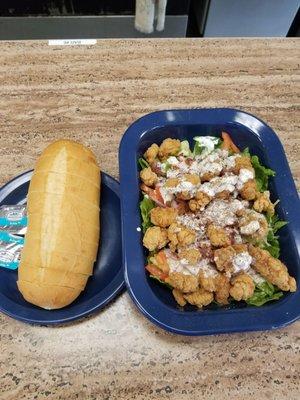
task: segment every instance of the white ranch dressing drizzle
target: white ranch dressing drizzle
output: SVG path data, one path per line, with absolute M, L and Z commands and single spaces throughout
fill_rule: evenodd
M 208 182 L 205 182 L 202 186 L 201 184 L 200 190 L 202 191 L 211 197 L 213 197 L 217 194 L 224 191 L 232 193 L 235 189 L 235 187 L 238 181 L 238 176 L 237 176 L 233 174 L 228 174 L 221 177 L 217 177 L 213 178 Z
M 180 224 L 186 227 L 195 231 L 196 231 L 197 235 L 200 236 L 204 236 L 205 232 L 205 228 L 202 221 L 193 214 L 185 214 L 177 216 L 176 221 Z
M 253 234 L 259 230 L 260 229 L 260 225 L 258 221 L 256 220 L 254 221 L 252 221 L 248 224 L 240 227 L 240 232 L 245 235 L 249 235 Z
M 169 189 L 162 186 L 159 187 L 160 193 L 164 201 L 164 203 L 171 202 L 173 199 L 173 194 L 168 190 Z
M 239 173 L 237 185 L 237 189 L 240 190 L 241 190 L 245 183 L 254 178 L 254 172 L 248 169 L 242 168 Z
M 201 218 L 205 222 L 210 222 L 222 227 L 233 225 L 237 222 L 237 218 L 236 213 L 239 210 L 244 209 L 245 205 L 242 201 L 236 199 L 229 201 L 216 199 L 212 201 L 202 213 Z
M 233 168 L 235 164 L 235 159 L 241 156 L 239 155 L 228 156 L 228 150 L 216 149 L 215 151 L 213 147 L 208 151 L 204 151 L 199 155 L 195 156 L 189 166 L 185 161 L 185 159 L 177 158 L 173 156 L 168 158 L 166 163 L 167 163 L 172 167 L 167 170 L 166 174 L 168 178 L 175 178 L 187 173 L 192 173 L 202 175 L 206 173 L 211 172 L 216 175 L 220 174 L 223 170 L 227 171 Z M 212 146 L 216 146 L 213 143 Z
M 197 264 L 193 265 L 192 265 L 185 259 L 179 259 L 174 257 L 170 257 L 169 259 L 168 257 L 168 262 L 171 274 L 173 272 L 181 273 L 185 275 L 187 275 L 198 276 L 201 271 L 205 277 L 208 277 L 217 275 L 217 271 L 209 261 L 208 259 L 204 259 L 200 260 Z
M 233 273 L 245 272 L 246 271 L 249 269 L 252 261 L 252 259 L 251 255 L 247 252 L 243 252 L 235 255 L 232 260 L 233 269 Z

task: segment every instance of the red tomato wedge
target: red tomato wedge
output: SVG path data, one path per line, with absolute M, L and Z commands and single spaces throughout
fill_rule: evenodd
M 223 142 L 221 148 L 225 150 L 230 150 L 234 153 L 240 153 L 240 151 L 238 147 L 234 144 L 229 134 L 225 132 L 222 132 L 221 137 L 222 135 Z
M 149 187 L 144 184 L 141 184 L 141 190 L 148 195 L 151 200 L 152 200 L 158 205 L 162 207 L 166 207 L 164 200 L 158 187 L 157 187 L 154 189 L 153 189 Z
M 151 275 L 161 280 L 161 281 L 165 281 L 165 280 L 168 276 L 168 274 L 163 272 L 158 268 L 154 265 L 152 264 L 147 264 L 145 268 L 150 274 Z

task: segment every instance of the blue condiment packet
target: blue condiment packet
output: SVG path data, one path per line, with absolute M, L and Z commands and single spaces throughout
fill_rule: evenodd
M 23 248 L 24 244 L 24 238 L 4 231 L 0 231 L 0 267 L 2 267 L 14 270 L 18 268 L 21 252 Z
M 20 234 L 25 234 L 27 230 L 27 218 L 26 205 L 2 205 L 0 208 L 0 231 L 6 231 L 11 233 Z

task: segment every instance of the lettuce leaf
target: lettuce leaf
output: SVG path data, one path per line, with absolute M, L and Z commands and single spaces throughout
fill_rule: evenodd
M 281 291 L 276 287 L 270 283 L 266 281 L 264 282 L 256 285 L 254 293 L 251 298 L 250 298 L 245 302 L 249 305 L 257 306 L 261 306 L 270 301 L 276 300 L 282 297 L 283 296 L 283 292 Z
M 153 275 L 149 275 L 150 277 L 151 278 L 157 281 L 161 284 L 169 288 L 169 289 L 173 289 L 173 287 L 167 283 L 163 281 L 157 277 Z
M 163 173 L 167 173 L 167 171 L 171 168 L 171 164 L 167 161 L 169 160 L 165 161 L 164 163 L 161 163 L 161 168 Z
M 178 154 L 178 155 L 182 155 L 186 157 L 190 157 L 192 154 L 192 153 L 189 146 L 189 142 L 186 140 L 182 141 L 181 142 L 180 150 Z
M 194 156 L 200 155 L 204 149 L 203 145 L 202 147 L 201 144 L 198 142 L 196 142 L 194 146 L 193 153 Z
M 258 157 L 256 156 L 251 156 L 251 162 L 253 167 L 255 171 L 255 177 L 257 185 L 257 189 L 261 192 L 265 192 L 268 188 L 268 183 L 269 177 L 274 177 L 276 172 L 271 169 L 264 167 L 260 162 Z
M 208 154 L 214 150 L 216 148 L 220 146 L 221 140 L 222 139 L 212 136 L 197 136 L 193 138 L 195 142 L 193 153 L 194 156 L 202 154 L 204 151 Z
M 270 230 L 267 237 L 267 242 L 263 242 L 261 246 L 260 244 L 260 247 L 269 252 L 271 256 L 272 256 L 275 258 L 279 258 L 280 254 L 280 248 L 279 243 L 278 236 L 274 235 L 274 231 Z
M 153 201 L 144 195 L 144 197 L 142 201 L 140 203 L 140 208 L 142 219 L 142 229 L 144 234 L 148 228 L 152 226 L 152 224 L 150 218 L 150 213 L 151 209 L 155 207 L 155 205 L 154 201 Z
M 261 192 L 265 192 L 268 188 L 268 183 L 269 177 L 274 177 L 276 172 L 271 169 L 265 167 L 261 164 L 259 159 L 257 155 L 251 156 L 249 149 L 248 147 L 242 151 L 242 155 L 246 156 L 251 158 L 251 162 L 253 167 L 255 171 L 255 177 L 257 185 L 257 189 Z
M 249 150 L 249 148 L 247 147 L 240 153 L 243 155 L 249 157 L 251 157 Z
M 267 220 L 275 235 L 279 229 L 280 229 L 284 226 L 288 224 L 288 222 L 283 220 L 280 220 L 278 216 L 278 215 L 274 214 L 276 215 L 271 216 L 267 216 Z
M 146 256 L 147 264 L 151 263 L 151 258 L 153 258 L 155 256 L 156 252 L 157 251 L 149 251 L 147 257 Z
M 141 169 L 144 169 L 149 167 L 149 163 L 143 158 L 141 156 L 138 160 L 138 163 Z
M 287 222 L 279 219 L 280 218 L 276 215 L 272 215 L 274 216 L 267 215 L 266 218 L 268 222 L 269 226 L 269 231 L 267 236 L 267 240 L 266 242 L 262 242 L 258 245 L 262 248 L 268 251 L 273 257 L 278 258 L 279 258 L 280 254 L 279 236 L 275 234 L 278 232 L 279 228 L 280 229 L 287 224 Z

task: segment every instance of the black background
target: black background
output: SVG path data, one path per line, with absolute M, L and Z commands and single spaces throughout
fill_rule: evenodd
M 135 13 L 135 0 L 45 0 L 41 1 L 31 0 L 0 0 L 0 16 L 16 16 L 39 15 L 51 16 L 60 15 L 131 15 Z M 188 14 L 189 4 L 190 0 L 168 0 L 167 11 L 167 15 L 181 15 Z

